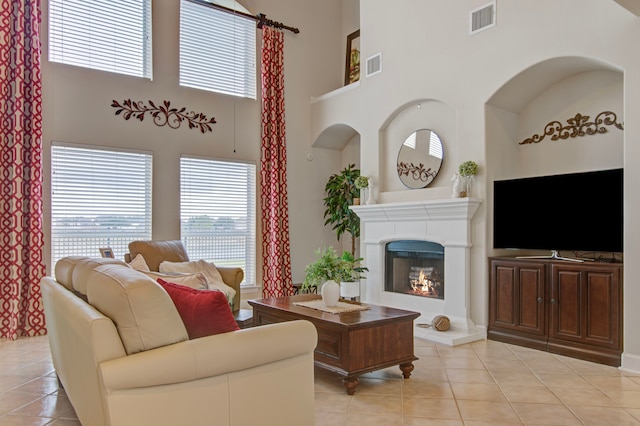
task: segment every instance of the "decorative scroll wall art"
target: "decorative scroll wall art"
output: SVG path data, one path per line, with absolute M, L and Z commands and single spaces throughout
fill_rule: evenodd
M 417 165 L 413 163 L 401 162 L 397 162 L 397 171 L 399 176 L 406 176 L 411 178 L 416 181 L 419 181 L 424 183 L 428 183 L 436 177 L 438 171 L 435 171 L 431 168 L 426 168 L 423 162 Z
M 526 139 L 519 143 L 521 145 L 526 144 L 537 143 L 541 141 L 547 136 L 551 136 L 551 140 L 574 138 L 580 136 L 599 134 L 609 132 L 605 126 L 614 126 L 623 131 L 623 124 L 617 122 L 617 115 L 610 111 L 603 111 L 597 115 L 594 121 L 589 122 L 589 116 L 578 113 L 574 118 L 567 119 L 568 125 L 565 126 L 558 121 L 553 121 L 547 124 L 542 135 L 536 134 L 531 137 Z
M 204 113 L 198 113 L 191 111 L 186 113 L 186 108 L 179 109 L 170 107 L 170 101 L 165 100 L 163 103 L 157 106 L 149 99 L 148 106 L 142 101 L 133 101 L 129 98 L 120 103 L 114 99 L 111 107 L 118 108 L 114 115 L 122 115 L 126 121 L 133 117 L 142 121 L 147 113 L 153 118 L 153 122 L 158 126 L 168 126 L 174 129 L 179 128 L 183 121 L 187 121 L 189 129 L 196 128 L 203 134 L 209 131 L 213 131 L 211 125 L 217 123 L 214 117 L 208 118 Z

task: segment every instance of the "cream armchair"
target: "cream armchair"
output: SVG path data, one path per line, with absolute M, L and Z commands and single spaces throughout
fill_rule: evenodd
M 159 272 L 159 266 L 163 261 L 178 262 L 186 262 L 190 260 L 188 256 L 185 248 L 181 240 L 151 240 L 147 241 L 134 241 L 129 244 L 129 253 L 125 254 L 125 262 L 130 263 L 139 253 L 143 256 L 150 270 L 155 272 Z M 240 285 L 244 277 L 244 272 L 241 268 L 216 266 L 225 284 L 233 288 L 236 292 L 231 305 L 233 311 L 239 310 L 241 298 Z

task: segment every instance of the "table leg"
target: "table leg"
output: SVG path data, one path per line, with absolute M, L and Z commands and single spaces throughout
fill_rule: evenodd
M 343 379 L 343 383 L 345 387 L 347 392 L 350 396 L 354 394 L 356 389 L 359 384 L 359 379 L 356 377 L 352 377 L 350 378 L 345 378 Z
M 409 362 L 410 363 L 402 364 L 399 366 L 403 374 L 403 376 L 406 380 L 407 379 L 410 377 L 411 373 L 414 369 L 414 367 L 413 363 Z

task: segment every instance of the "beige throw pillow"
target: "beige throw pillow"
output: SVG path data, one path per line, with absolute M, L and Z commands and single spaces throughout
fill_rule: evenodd
M 168 274 L 150 271 L 148 272 L 143 272 L 148 276 L 157 281 L 158 277 L 166 281 L 199 290 L 208 289 L 208 283 L 207 279 L 203 273 L 184 274 L 180 273 Z
M 149 272 L 150 270 L 142 254 L 138 254 L 129 264 L 129 266 L 138 271 L 143 272 Z
M 181 262 L 172 262 L 164 261 L 159 266 L 159 271 L 163 273 L 202 273 L 206 277 L 208 284 L 208 288 L 218 290 L 223 292 L 231 304 L 237 291 L 223 282 L 220 273 L 214 264 L 201 259 L 197 261 Z

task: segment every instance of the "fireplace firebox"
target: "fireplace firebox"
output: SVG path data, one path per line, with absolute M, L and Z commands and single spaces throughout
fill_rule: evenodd
M 413 240 L 398 240 L 386 243 L 385 250 L 385 278 L 384 287 L 385 291 L 444 300 L 444 248 L 441 244 L 429 241 Z

